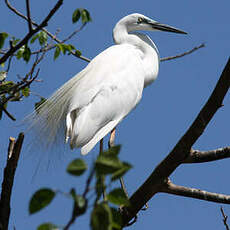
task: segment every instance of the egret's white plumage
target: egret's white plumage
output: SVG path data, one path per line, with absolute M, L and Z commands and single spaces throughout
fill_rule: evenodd
M 159 57 L 157 49 L 155 45 L 149 37 L 143 34 L 132 32 L 138 30 L 162 30 L 179 33 L 186 33 L 178 29 L 161 24 L 141 14 L 131 14 L 120 20 L 116 25 L 113 31 L 113 37 L 116 45 L 110 47 L 98 55 L 79 73 L 67 82 L 59 89 L 44 103 L 38 109 L 39 113 L 34 113 L 31 117 L 32 119 L 31 128 L 36 128 L 40 136 L 47 146 L 53 143 L 61 131 L 65 129 L 66 141 L 70 143 L 71 148 L 81 147 L 81 153 L 86 154 L 107 134 L 130 112 L 134 109 L 141 99 L 143 89 L 157 78 L 159 66 Z

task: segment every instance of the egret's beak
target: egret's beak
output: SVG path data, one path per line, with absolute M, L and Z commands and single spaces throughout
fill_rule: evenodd
M 148 21 L 148 24 L 152 26 L 152 28 L 156 29 L 157 30 L 169 32 L 171 32 L 183 34 L 187 34 L 187 32 L 185 32 L 176 28 L 172 27 L 168 25 L 162 24 L 158 22 L 154 21 Z

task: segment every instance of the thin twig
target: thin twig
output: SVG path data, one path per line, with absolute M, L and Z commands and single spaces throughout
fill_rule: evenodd
M 95 167 L 93 166 L 87 179 L 85 189 L 82 196 L 86 199 L 86 196 L 90 190 L 90 185 L 94 175 L 95 171 Z
M 11 120 L 16 121 L 15 117 L 7 111 L 5 107 L 3 105 L 1 108 L 3 112 L 4 110 L 4 112 Z
M 63 3 L 63 0 L 59 0 L 51 10 L 44 20 L 43 20 L 41 24 L 37 26 L 37 28 L 26 34 L 26 36 L 16 45 L 10 48 L 0 59 L 0 64 L 3 63 L 20 48 L 27 43 L 32 36 L 39 31 L 44 27 L 47 26 L 48 21 L 50 20 L 52 16 L 53 16 Z
M 21 82 L 18 83 L 12 86 L 13 87 L 7 90 L 8 91 L 1 92 L 2 94 L 10 92 L 10 95 L 2 100 L 0 102 L 0 106 L 3 110 L 5 104 L 9 101 L 13 99 L 14 98 L 16 93 L 21 91 L 23 89 L 30 86 L 32 83 L 33 82 L 37 79 L 40 69 L 39 68 L 34 78 L 33 75 L 36 67 L 41 61 L 44 57 L 45 56 L 45 52 L 43 52 L 43 53 L 39 58 L 38 56 L 33 64 L 31 69 L 21 81 Z M 7 114 L 11 119 L 14 117 L 10 114 L 8 114 Z M 13 117 L 11 117 L 8 115 L 10 115 Z M 30 78 L 30 80 L 27 79 Z M 5 111 L 3 112 L 8 112 L 6 111 Z
M 186 55 L 190 54 L 199 49 L 205 47 L 205 45 L 203 42 L 202 44 L 192 49 L 181 54 L 175 56 L 165 57 L 160 59 L 160 61 L 166 61 L 182 57 Z M 8 0 L 5 0 L 5 2 L 9 9 L 19 16 L 26 20 L 28 20 L 28 18 L 24 15 L 18 11 L 13 7 L 10 4 Z M 46 32 L 48 36 L 49 36 L 54 40 L 59 43 L 63 43 L 64 40 L 66 42 L 68 39 L 68 37 L 62 41 L 56 38 L 56 36 L 52 34 L 47 30 L 45 28 L 41 29 Z M 71 53 L 71 54 L 78 58 L 79 58 L 85 61 L 89 62 L 92 61 L 88 58 L 81 55 L 81 56 L 76 55 L 72 50 Z M 79 31 L 84 27 L 84 23 L 81 28 L 77 30 L 75 30 L 77 31 L 72 33 L 75 34 Z M 32 20 L 32 24 L 36 26 L 39 26 L 33 21 Z M 42 52 L 42 50 L 40 51 L 35 51 L 38 52 Z M 70 35 L 69 37 L 71 38 L 72 36 Z M 51 47 L 51 49 L 53 48 L 55 47 Z
M 3 178 L 1 195 L 0 204 L 0 223 L 1 229 L 8 229 L 9 220 L 10 212 L 10 205 L 12 189 L 14 181 L 14 178 L 19 158 L 24 138 L 24 134 L 20 133 L 17 140 L 15 142 L 15 138 L 10 137 L 9 142 L 8 153 L 8 157 L 6 166 L 4 170 L 4 174 Z
M 28 21 L 27 19 L 29 31 L 30 32 L 33 30 L 32 25 L 31 19 L 30 6 L 30 0 L 26 0 L 26 7 L 27 15 Z
M 229 230 L 229 227 L 227 223 L 228 216 L 226 216 L 222 207 L 220 208 L 223 218 L 223 222 L 226 228 L 226 230 Z
M 5 2 L 8 8 L 17 15 L 25 20 L 28 20 L 28 18 L 20 12 L 13 7 L 9 2 L 8 0 L 5 0 Z M 50 37 L 55 41 L 60 44 L 63 43 L 61 40 L 57 39 L 55 35 L 54 35 L 44 28 L 41 28 L 41 30 L 42 30 Z M 92 61 L 90 59 L 85 57 L 81 55 L 79 56 L 72 51 L 69 52 L 76 57 L 88 62 Z M 34 26 L 38 27 L 39 25 L 35 22 L 31 20 L 31 22 Z M 83 25 L 82 29 L 84 27 Z M 44 50 L 40 51 L 43 52 L 43 51 Z
M 192 53 L 196 51 L 201 48 L 205 47 L 205 45 L 203 42 L 201 45 L 197 46 L 190 50 L 178 55 L 166 57 L 160 59 L 161 62 L 166 61 L 168 61 L 174 59 L 180 58 L 184 56 Z
M 10 69 L 11 62 L 13 57 L 13 55 L 11 56 L 10 57 L 8 61 L 8 64 L 6 72 L 8 73 Z
M 69 40 L 75 35 L 79 32 L 85 27 L 86 23 L 84 23 L 80 26 L 81 27 L 77 29 L 71 33 L 71 34 L 61 41 L 63 43 L 67 42 Z

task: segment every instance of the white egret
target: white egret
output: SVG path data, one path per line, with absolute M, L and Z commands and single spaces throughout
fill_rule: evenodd
M 113 30 L 113 37 L 115 45 L 108 48 L 95 57 L 83 70 L 68 81 L 60 88 L 44 103 L 38 108 L 39 112 L 32 115 L 32 122 L 31 127 L 36 129 L 39 136 L 48 146 L 54 143 L 59 134 L 65 136 L 65 140 L 70 143 L 71 149 L 81 147 L 81 154 L 85 155 L 106 135 L 118 125 L 136 106 L 141 100 L 143 89 L 150 84 L 157 78 L 159 66 L 159 54 L 157 48 L 151 39 L 147 35 L 134 32 L 135 31 L 165 31 L 183 34 L 187 33 L 171 26 L 162 24 L 147 17 L 141 14 L 135 13 L 122 18 L 115 26 Z

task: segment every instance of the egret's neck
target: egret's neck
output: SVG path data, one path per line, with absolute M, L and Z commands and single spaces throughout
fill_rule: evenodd
M 158 51 L 155 45 L 151 39 L 147 36 L 143 34 L 139 33 L 129 33 L 132 31 L 128 31 L 127 26 L 124 24 L 118 23 L 115 27 L 113 31 L 113 37 L 115 44 L 119 45 L 126 44 L 133 45 L 136 50 L 137 48 L 140 52 L 140 57 L 142 60 L 144 69 L 146 73 L 144 81 L 144 85 L 145 87 L 151 83 L 157 78 L 159 67 L 159 56 Z

